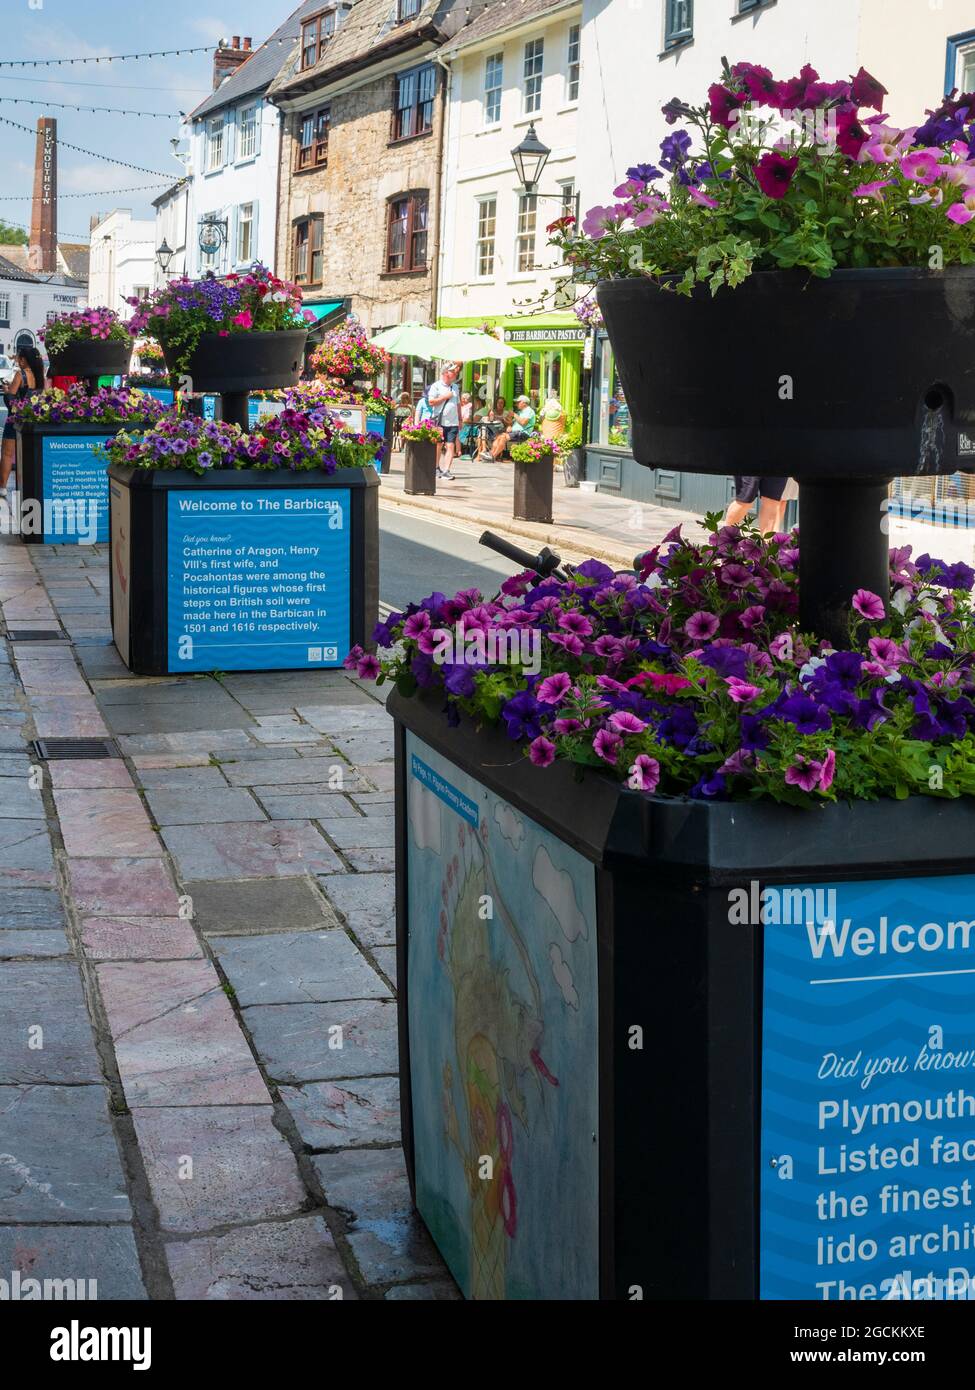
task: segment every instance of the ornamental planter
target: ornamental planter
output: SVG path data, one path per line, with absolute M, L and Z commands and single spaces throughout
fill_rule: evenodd
M 77 377 L 86 380 L 93 390 L 99 376 L 115 377 L 128 371 L 133 348 L 131 340 L 123 341 L 108 339 L 79 339 L 69 344 L 60 351 L 51 355 L 48 372 L 51 377 Z
M 96 454 L 95 449 L 123 431 L 150 427 L 148 422 L 132 421 L 121 424 L 99 426 L 92 423 L 24 423 L 17 426 L 17 472 L 21 511 L 21 538 L 28 543 L 84 544 L 105 543 L 109 537 L 109 498 L 106 460 Z
M 378 613 L 378 478 L 373 468 L 344 468 L 331 475 L 318 471 L 216 469 L 200 477 L 186 470 L 135 470 L 112 464 L 108 469 L 111 512 L 111 610 L 115 644 L 128 667 L 138 674 L 159 675 L 190 671 L 297 670 L 339 668 L 353 643 L 369 643 Z
M 436 495 L 437 462 L 437 446 L 433 441 L 407 440 L 405 444 L 405 475 L 404 492 L 409 495 Z
M 975 801 L 919 798 L 797 810 L 768 803 L 714 803 L 644 796 L 594 771 L 577 780 L 568 764 L 537 770 L 499 732 L 446 724 L 439 699 L 404 699 L 393 693 L 388 704 L 396 722 L 397 947 L 403 1141 L 415 1204 L 467 1298 L 481 1299 L 879 1299 L 905 1279 L 975 1276 L 975 1258 L 946 1188 L 975 1177 L 971 1121 L 936 1102 L 964 1078 L 944 1074 L 970 1067 L 975 1011 L 970 972 L 975 959 Z M 945 1205 L 895 1206 L 905 1189 L 945 1191 Z M 925 1237 L 924 1256 L 900 1253 L 909 1234 Z
M 552 453 L 529 462 L 514 462 L 514 480 L 513 519 L 545 523 L 551 523 L 554 473 Z
M 712 473 L 790 474 L 799 480 L 803 536 L 801 580 L 802 626 L 842 644 L 850 596 L 860 587 L 887 595 L 887 537 L 880 525 L 890 477 L 949 473 L 975 468 L 975 267 L 951 267 L 939 272 L 910 268 L 840 270 L 821 280 L 800 272 L 757 272 L 732 291 L 696 288 L 689 299 L 646 279 L 601 282 L 597 294 L 633 421 L 633 456 L 646 466 Z M 720 387 L 715 374 L 739 349 L 745 334 L 748 354 Z M 882 345 L 883 369 L 866 384 L 864 361 L 872 346 Z
M 247 429 L 249 425 L 248 394 L 250 390 L 283 388 L 298 383 L 307 337 L 306 328 L 280 331 L 231 333 L 224 337 L 214 334 L 204 335 L 199 341 L 184 372 L 178 373 L 190 377 L 192 392 L 218 393 L 223 397 L 221 418 Z M 168 371 L 177 373 L 175 346 L 163 344 L 163 349 Z

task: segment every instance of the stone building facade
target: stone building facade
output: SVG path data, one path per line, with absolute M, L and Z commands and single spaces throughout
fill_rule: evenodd
M 407 320 L 434 323 L 439 259 L 440 192 L 443 151 L 445 76 L 436 52 L 470 11 L 469 1 L 359 0 L 324 45 L 302 41 L 269 93 L 283 113 L 276 262 L 278 272 L 302 285 L 308 305 L 346 298 L 352 312 L 372 333 Z

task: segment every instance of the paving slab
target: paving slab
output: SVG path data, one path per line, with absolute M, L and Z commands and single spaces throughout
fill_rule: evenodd
M 20 1279 L 20 1298 L 53 1300 L 82 1298 L 87 1302 L 145 1300 L 147 1296 L 143 1282 L 135 1239 L 130 1225 L 106 1225 L 0 1226 L 0 1277 L 8 1279 L 16 1272 Z M 38 1285 L 28 1284 L 29 1279 L 39 1281 Z M 84 1290 L 77 1281 L 84 1280 Z M 44 1281 L 50 1281 L 45 1291 Z
M 270 1104 L 270 1097 L 211 963 L 203 961 L 104 964 L 95 967 L 112 1032 L 120 1076 L 129 1106 L 156 1105 Z
M 354 765 L 371 766 L 378 763 L 391 762 L 394 757 L 394 744 L 391 720 L 386 719 L 386 732 L 337 733 L 330 736 L 337 749 Z
M 392 719 L 383 706 L 367 698 L 347 703 L 335 703 L 318 706 L 310 705 L 300 706 L 297 712 L 308 725 L 321 733 L 339 735 L 349 735 L 356 731 L 365 731 L 385 734 L 391 730 Z
M 31 712 L 38 737 L 106 737 L 110 731 L 101 717 L 93 700 L 59 696 L 35 697 L 31 702 Z
M 319 822 L 328 835 L 340 848 L 351 847 L 361 848 L 366 847 L 390 848 L 394 845 L 395 831 L 395 822 L 392 816 L 383 817 L 379 816 L 366 817 L 357 816 L 346 818 L 324 818 Z
M 347 1213 L 350 1220 L 347 1235 L 363 1277 L 370 1283 L 385 1283 L 447 1272 L 442 1260 L 413 1206 L 401 1148 L 362 1150 L 348 1150 L 326 1155 L 315 1155 L 310 1160 L 322 1184 L 327 1203 Z
M 291 1221 L 246 1227 L 223 1234 L 167 1244 L 166 1251 L 177 1300 L 263 1301 L 322 1301 L 356 1298 L 356 1293 L 324 1220 L 314 1216 Z
M 190 921 L 171 918 L 129 916 L 125 918 L 101 917 L 83 918 L 80 925 L 81 938 L 86 956 L 93 960 L 109 961 L 122 960 L 168 960 L 202 958 L 203 952 Z
M 212 730 L 218 724 L 225 730 L 243 730 L 253 723 L 251 716 L 243 709 L 228 699 L 219 700 L 212 697 L 191 700 L 185 697 L 175 703 L 145 703 L 139 700 L 101 704 L 104 719 L 115 734 L 124 735 L 171 733 L 183 735 L 188 732 Z
M 376 946 L 371 948 L 373 956 L 377 964 L 395 988 L 397 984 L 397 951 L 395 946 Z
M 78 910 L 82 914 L 123 918 L 127 915 L 169 917 L 179 916 L 180 898 L 165 863 L 160 859 L 142 859 L 127 857 L 94 857 L 87 859 L 72 859 L 68 861 L 68 877 L 71 896 Z
M 304 723 L 293 714 L 257 716 L 255 725 L 251 732 L 261 744 L 278 744 L 317 743 L 321 741 L 320 733 L 309 725 Z
M 60 896 L 55 888 L 35 886 L 8 887 L 0 895 L 0 928 L 10 929 L 37 928 L 58 928 L 64 924 L 64 913 Z
M 290 1113 L 304 1144 L 311 1150 L 325 1150 L 381 1144 L 399 1143 L 401 1123 L 398 1076 L 382 1076 L 341 1083 L 319 1082 L 300 1087 L 280 1086 L 280 1096 Z
M 202 759 L 206 766 L 195 766 L 177 765 L 165 767 L 139 767 L 139 781 L 146 790 L 180 790 L 196 792 L 218 790 L 227 790 L 228 785 L 220 767 L 208 764 L 207 754 L 183 755 Z M 166 755 L 172 758 L 180 758 L 179 754 Z
M 131 1220 L 131 1209 L 103 1085 L 85 1086 L 0 1086 L 0 1133 L 3 1137 L 0 1159 L 0 1222 L 110 1222 Z
M 43 821 L 46 815 L 40 789 L 31 786 L 30 781 L 27 776 L 2 776 L 0 780 L 0 819 L 8 820 L 13 819 L 17 820 L 30 819 Z
M 106 758 L 80 761 L 53 760 L 46 764 L 45 772 L 50 785 L 56 789 L 115 789 L 130 790 L 133 786 L 132 778 L 122 760 L 115 758 Z
M 203 1232 L 237 1222 L 252 1221 L 298 1214 L 309 1199 L 289 1144 L 274 1126 L 270 1107 L 241 1106 L 136 1108 L 131 1113 L 162 1229 L 173 1232 Z
M 54 862 L 47 827 L 33 820 L 0 820 L 0 865 L 4 871 L 20 871 L 43 872 L 52 870 Z
M 278 878 L 235 881 L 189 881 L 183 886 L 192 900 L 195 925 L 206 934 L 219 933 L 226 934 L 313 929 L 335 924 L 337 920 L 323 897 L 307 878 Z
M 365 875 L 336 875 L 319 877 L 319 882 L 331 904 L 342 915 L 352 932 L 362 944 L 370 947 L 395 944 L 395 877 L 393 873 L 377 873 Z
M 384 1301 L 460 1301 L 462 1296 L 456 1285 L 451 1282 L 433 1280 L 426 1283 L 399 1285 L 388 1290 L 384 1296 Z
M 329 786 L 329 770 L 331 766 L 342 767 L 342 760 L 335 756 L 329 760 L 317 758 L 311 759 L 266 759 L 252 758 L 222 763 L 222 770 L 228 781 L 234 785 L 259 787 L 262 793 L 266 789 L 277 787 L 286 791 L 296 784 L 316 784 L 316 790 L 323 792 L 333 792 L 337 789 Z
M 221 787 L 155 788 L 146 791 L 146 800 L 153 818 L 159 826 L 199 824 L 203 820 L 209 825 L 225 823 L 261 822 L 269 819 L 246 788 L 228 788 L 224 782 Z
M 108 851 L 128 857 L 150 857 L 162 855 L 162 847 L 150 824 L 144 805 L 137 790 L 103 789 L 64 789 L 53 792 L 65 849 L 70 857 L 102 857 Z
M 0 1084 L 29 1084 L 40 1082 L 69 1084 L 102 1081 L 78 966 L 72 961 L 0 962 Z
M 391 872 L 395 870 L 395 849 L 391 846 L 384 847 L 358 846 L 356 847 L 343 847 L 342 854 L 356 873 L 368 875 L 378 872 Z
M 11 930 L 0 928 L 0 959 L 43 957 L 52 957 L 71 955 L 72 948 L 64 931 L 48 928 Z
M 119 737 L 120 748 L 128 754 L 177 752 L 208 752 L 226 749 L 253 747 L 251 741 L 241 728 L 212 728 L 208 730 L 186 731 L 180 733 L 127 735 Z
M 167 826 L 160 833 L 175 860 L 181 879 L 235 879 L 300 875 L 340 871 L 342 866 L 334 851 L 310 822 L 231 823 L 218 825 Z
M 285 1004 L 389 997 L 389 989 L 340 927 L 321 932 L 281 932 L 257 936 L 213 937 L 210 943 L 234 989 L 239 1005 Z
M 380 1000 L 248 1007 L 243 1012 L 244 1022 L 251 1033 L 256 1051 L 269 1075 L 277 1081 L 292 1083 L 396 1074 L 398 1063 L 397 1021 L 395 1004 Z
M 282 793 L 282 788 L 252 787 L 253 791 L 272 820 L 318 819 L 356 816 L 356 811 L 348 799 L 341 794 L 322 793 L 313 791 L 292 794 Z

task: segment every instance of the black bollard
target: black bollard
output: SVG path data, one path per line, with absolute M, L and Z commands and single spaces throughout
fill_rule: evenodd
M 889 597 L 889 568 L 886 520 L 887 478 L 848 478 L 837 479 L 799 480 L 800 567 L 799 572 L 800 612 L 799 617 L 801 630 L 829 640 L 838 650 L 848 646 L 852 596 L 861 588 L 877 593 L 887 604 Z

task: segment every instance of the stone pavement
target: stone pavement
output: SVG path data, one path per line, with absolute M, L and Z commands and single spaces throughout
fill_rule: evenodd
M 608 493 L 565 488 L 560 470 L 555 475 L 553 498 L 553 521 L 551 525 L 512 520 L 513 470 L 511 463 L 479 463 L 466 456 L 454 464 L 455 481 L 439 483 L 435 497 L 407 496 L 404 492 L 404 456 L 393 454 L 390 473 L 383 475 L 380 504 L 430 517 L 457 520 L 473 526 L 495 530 L 533 550 L 545 545 L 572 559 L 596 558 L 629 569 L 635 555 L 653 547 L 674 527 L 683 522 L 688 538 L 703 536 L 698 523 L 703 519 L 694 513 L 621 498 Z
M 51 639 L 0 641 L 0 1277 L 96 1280 L 99 1299 L 440 1299 L 458 1294 L 411 1208 L 399 1140 L 395 987 L 391 725 L 381 703 L 355 680 L 338 672 L 148 679 L 130 676 L 110 642 L 106 548 L 29 546 L 7 538 L 0 543 L 0 602 L 7 633 L 39 629 Z M 35 762 L 29 739 L 77 735 L 114 737 L 123 757 Z

